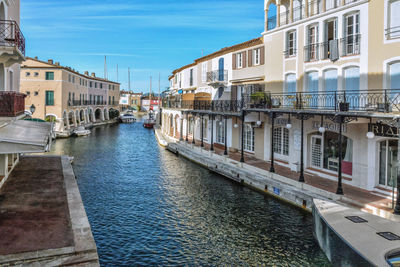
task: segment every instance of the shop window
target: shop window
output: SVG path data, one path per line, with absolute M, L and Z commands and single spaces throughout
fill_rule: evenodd
M 283 127 L 278 127 L 274 129 L 274 135 L 273 139 L 274 145 L 274 153 L 280 154 L 281 155 L 288 156 L 289 154 L 289 131 L 287 128 Z
M 339 134 L 334 132 L 325 132 L 323 136 L 319 134 L 311 136 L 311 166 L 315 168 L 319 168 L 337 172 L 339 164 L 339 151 L 338 140 Z M 342 173 L 347 175 L 352 176 L 352 171 L 353 167 L 352 163 L 353 153 L 353 143 L 352 139 L 342 136 Z

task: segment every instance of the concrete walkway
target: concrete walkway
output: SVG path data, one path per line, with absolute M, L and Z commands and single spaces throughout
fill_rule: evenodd
M 72 167 L 67 157 L 51 157 L 41 156 L 39 157 L 22 157 L 20 162 L 0 191 L 0 265 L 24 265 L 47 266 L 72 265 L 99 266 L 97 250 L 76 182 Z
M 343 183 L 344 196 L 336 195 L 337 181 L 328 179 L 309 172 L 308 170 L 305 170 L 305 181 L 304 186 L 308 186 L 308 188 L 313 188 L 315 192 L 328 199 L 334 200 L 346 205 L 350 205 L 363 211 L 386 218 L 400 222 L 400 217 L 392 214 L 392 201 L 388 195 L 378 194 L 374 191 L 368 191 Z M 272 175 L 269 171 L 270 167 L 270 162 L 264 161 L 256 158 L 248 154 L 245 154 L 245 164 L 242 166 L 253 169 L 267 177 L 273 177 L 281 181 L 282 181 L 281 177 L 290 179 L 292 182 L 286 180 L 285 183 L 289 183 L 299 187 L 298 182 L 299 173 L 292 171 L 287 167 L 280 165 L 278 161 L 274 164 L 276 174 Z M 179 142 L 177 138 L 173 138 L 163 135 L 166 142 L 180 146 L 186 146 L 195 147 L 204 151 L 230 159 L 234 164 L 233 166 L 240 164 L 240 160 L 241 156 L 239 152 L 229 152 L 228 156 L 224 156 L 223 146 L 219 145 L 214 145 L 214 152 L 210 152 L 210 144 L 204 144 L 204 148 L 200 148 L 200 142 L 196 139 L 194 146 L 192 143 L 192 139 L 189 137 L 189 142 L 183 141 Z

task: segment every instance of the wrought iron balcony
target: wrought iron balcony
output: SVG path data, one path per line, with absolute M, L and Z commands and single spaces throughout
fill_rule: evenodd
M 313 92 L 304 92 L 277 94 L 267 94 L 263 99 L 246 96 L 244 108 L 251 109 L 287 109 L 310 110 L 316 109 L 334 111 L 358 111 L 381 112 L 400 112 L 400 89 L 389 89 L 385 90 L 381 89 L 371 89 L 371 90 L 337 91 Z
M 24 113 L 25 109 L 25 99 L 26 95 L 24 94 L 19 93 L 15 92 L 2 91 L 1 93 L 0 91 L 0 117 L 15 117 Z
M 226 70 L 216 70 L 218 71 L 213 71 L 207 72 L 207 83 L 226 83 L 228 80 L 228 71 Z
M 91 100 L 93 101 L 87 100 L 69 100 L 68 102 L 68 106 L 80 106 L 97 105 L 107 105 L 107 102 L 105 101 L 101 101 Z M 109 105 L 119 105 L 119 102 L 115 101 L 114 102 L 110 102 Z
M 211 111 L 216 112 L 238 112 L 241 110 L 242 102 L 238 100 L 212 100 L 214 101 L 206 100 L 191 100 L 189 101 L 173 100 L 163 99 L 163 108 L 179 109 L 192 110 Z
M 311 44 L 304 47 L 304 52 L 305 62 L 315 61 L 319 60 L 319 50 L 320 44 L 319 44 L 315 43 L 317 44 Z
M 0 46 L 12 47 L 16 47 L 20 51 L 23 56 L 25 56 L 25 39 L 16 21 L 8 20 L 0 20 Z
M 386 35 L 387 39 L 393 39 L 400 38 L 400 26 L 395 27 L 389 28 L 384 31 L 386 31 Z
M 361 35 L 359 34 L 355 34 L 357 35 L 346 36 L 348 37 L 343 38 L 340 40 L 341 46 L 342 47 L 341 56 L 359 55 L 360 53 L 360 43 Z

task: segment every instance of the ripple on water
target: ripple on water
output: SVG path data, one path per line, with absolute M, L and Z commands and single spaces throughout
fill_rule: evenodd
M 328 261 L 319 248 L 312 235 L 312 222 L 309 214 L 252 191 L 210 172 L 184 159 L 178 157 L 160 148 L 156 143 L 153 132 L 143 128 L 140 123 L 129 125 L 107 126 L 94 129 L 89 137 L 58 140 L 53 147 L 54 153 L 64 153 L 75 157 L 74 169 L 98 249 L 101 265 L 105 266 L 162 265 L 200 265 L 204 266 L 233 265 L 247 266 L 254 265 L 281 266 L 329 266 Z

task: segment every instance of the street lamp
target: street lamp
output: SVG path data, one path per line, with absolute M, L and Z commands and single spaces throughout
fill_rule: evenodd
M 36 109 L 35 105 L 33 103 L 30 107 L 30 111 L 32 115 L 33 115 Z

